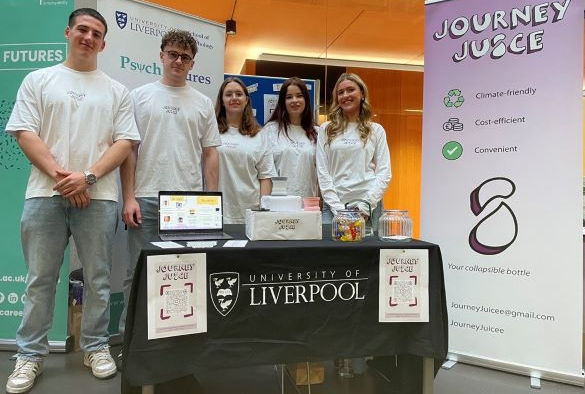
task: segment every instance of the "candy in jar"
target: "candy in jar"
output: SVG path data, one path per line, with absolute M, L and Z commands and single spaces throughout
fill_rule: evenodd
M 354 210 L 339 210 L 334 217 L 332 223 L 332 239 L 338 241 L 350 242 L 361 241 L 365 235 L 365 220 L 359 212 Z

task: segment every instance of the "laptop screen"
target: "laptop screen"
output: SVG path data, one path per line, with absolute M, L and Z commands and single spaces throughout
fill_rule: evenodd
M 165 192 L 161 191 L 159 194 L 159 231 L 167 232 L 182 231 L 211 231 L 223 229 L 222 212 L 222 197 L 221 192 Z

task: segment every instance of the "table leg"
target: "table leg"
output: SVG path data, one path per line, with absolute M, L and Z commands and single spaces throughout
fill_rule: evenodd
M 423 372 L 422 376 L 423 382 L 423 391 L 422 389 L 423 394 L 433 394 L 434 370 L 434 359 L 430 357 L 423 357 Z
M 145 385 L 143 386 L 142 387 L 142 394 L 154 394 L 154 385 Z
M 307 360 L 306 364 L 307 376 L 307 380 L 308 394 L 311 394 L 311 387 L 310 378 L 311 380 L 310 371 L 310 364 Z

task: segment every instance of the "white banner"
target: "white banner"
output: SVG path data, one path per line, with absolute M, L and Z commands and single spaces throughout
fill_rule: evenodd
M 193 253 L 191 254 L 175 254 L 152 256 L 147 256 L 147 305 L 148 339 L 153 339 L 207 332 L 207 303 L 206 280 L 206 253 Z
M 496 364 L 505 364 L 518 372 L 582 383 L 582 301 L 583 283 L 582 228 L 583 42 L 583 0 L 564 0 L 551 2 L 494 0 L 487 2 L 452 0 L 426 4 L 421 237 L 440 245 L 443 255 L 449 313 L 450 351 Z
M 219 87 L 223 81 L 225 27 L 220 24 L 145 3 L 127 0 L 99 0 L 97 4 L 98 10 L 106 19 L 109 28 L 106 38 L 106 48 L 99 57 L 99 68 L 131 89 L 160 79 L 163 71 L 159 56 L 162 35 L 169 29 L 180 29 L 189 31 L 198 40 L 198 53 L 196 54 L 194 66 L 187 78 L 189 84 L 215 101 Z
M 379 261 L 379 322 L 429 322 L 428 284 L 429 259 L 427 249 L 381 249 Z
M 195 57 L 195 63 L 187 79 L 188 84 L 215 101 L 219 87 L 223 81 L 225 27 L 220 24 L 144 2 L 128 0 L 77 1 L 76 6 L 86 6 L 96 8 L 104 17 L 108 25 L 105 50 L 98 56 L 99 68 L 113 78 L 122 83 L 130 90 L 142 85 L 159 80 L 162 75 L 162 66 L 160 60 L 160 48 L 162 36 L 168 29 L 180 29 L 190 31 L 198 42 L 198 51 Z M 114 259 L 112 270 L 112 328 L 117 326 L 117 319 L 123 306 L 121 290 L 129 258 L 127 250 L 127 236 L 125 231 L 118 231 L 115 242 Z M 120 221 L 118 228 L 123 230 L 124 224 Z

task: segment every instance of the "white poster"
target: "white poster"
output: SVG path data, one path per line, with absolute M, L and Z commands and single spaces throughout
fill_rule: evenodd
M 381 249 L 379 263 L 379 322 L 429 322 L 428 286 L 428 274 L 429 268 L 428 249 Z
M 146 3 L 128 0 L 98 0 L 97 9 L 106 19 L 109 28 L 106 38 L 106 48 L 99 57 L 99 68 L 131 89 L 160 79 L 162 70 L 159 54 L 162 35 L 169 29 L 180 29 L 190 31 L 198 43 L 198 51 L 195 57 L 195 63 L 187 78 L 189 84 L 215 101 L 219 87 L 223 81 L 225 26 L 193 16 L 176 12 Z
M 426 4 L 421 237 L 440 245 L 443 257 L 449 318 L 450 352 L 513 371 L 582 384 L 583 248 L 582 234 L 583 38 L 583 1 L 571 0 L 544 2 L 537 0 L 514 1 L 502 0 L 483 1 L 451 0 Z
M 272 115 L 277 105 L 279 95 L 277 94 L 265 94 L 263 95 L 264 105 L 264 125 L 268 122 Z
M 175 254 L 152 256 L 147 256 L 147 302 L 148 340 L 183 335 L 207 332 L 206 261 L 206 253 L 194 253 L 192 254 Z

